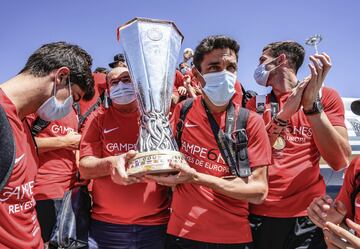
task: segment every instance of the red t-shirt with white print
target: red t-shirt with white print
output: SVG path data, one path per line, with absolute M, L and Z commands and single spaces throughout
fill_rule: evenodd
M 356 178 L 360 172 L 360 157 L 355 157 L 352 161 L 350 165 L 346 170 L 346 171 L 342 187 L 336 199 L 341 201 L 345 206 L 347 210 L 347 214 L 346 217 L 350 219 L 359 224 L 360 224 L 360 192 L 355 195 L 354 202 L 352 202 L 351 197 L 352 195 L 360 185 L 360 178 L 356 179 Z
M 211 243 L 244 243 L 252 241 L 251 231 L 248 219 L 248 202 L 231 198 L 217 192 L 210 188 L 195 184 L 179 184 L 176 188 L 173 194 L 172 211 L 168 227 L 168 233 L 177 236 L 193 240 Z M 201 95 L 194 100 L 193 105 L 187 114 L 181 139 L 182 143 L 180 150 L 184 155 L 189 165 L 194 168 L 199 172 L 219 177 L 227 176 L 231 175 L 228 165 L 224 162 L 213 134 L 205 111 L 201 101 Z M 258 166 L 265 166 L 271 164 L 271 151 L 267 134 L 265 130 L 265 126 L 260 116 L 253 112 L 250 112 L 247 124 L 246 130 L 248 138 L 248 155 L 251 169 Z M 178 104 L 171 119 L 175 135 L 176 133 L 176 125 L 179 118 L 179 114 L 182 104 Z M 225 126 L 226 112 L 213 115 L 222 130 Z M 234 102 L 236 113 L 238 113 L 239 105 Z
M 70 150 L 62 148 L 62 149 L 51 150 L 39 154 L 39 167 L 37 175 L 35 179 L 34 196 L 36 200 L 57 199 L 62 198 L 65 192 L 71 189 L 76 181 L 76 177 L 77 167 L 76 163 L 75 150 Z M 72 108 L 70 113 L 60 120 L 53 121 L 36 136 L 41 138 L 65 136 L 70 132 L 77 132 L 78 126 L 78 119 L 75 110 Z M 36 118 L 36 114 L 32 114 L 27 117 L 27 120 L 31 128 Z
M 16 249 L 25 248 L 38 249 L 43 248 L 43 243 L 35 209 L 35 200 L 33 194 L 34 182 L 37 170 L 37 166 L 38 162 L 35 147 L 29 128 L 26 123 L 21 121 L 18 116 L 16 108 L 9 98 L 5 94 L 0 88 L 0 104 L 5 111 L 13 132 L 16 148 L 16 157 L 14 167 L 6 185 L 0 193 L 0 248 L 9 248 Z
M 93 179 L 92 194 L 93 199 L 92 216 L 93 219 L 116 224 L 132 224 L 151 225 L 166 224 L 169 216 L 169 200 L 167 196 L 167 192 L 168 188 L 153 183 L 139 183 L 126 186 L 117 184 L 112 181 L 110 176 Z M 107 109 L 101 107 L 91 114 L 82 134 L 82 138 L 80 148 L 80 158 L 88 156 L 92 156 L 100 158 L 123 154 L 130 150 L 135 150 L 139 131 L 139 112 L 128 113 L 120 112 L 112 106 Z
M 269 168 L 268 172 L 269 176 L 269 192 L 265 201 L 259 205 L 250 205 L 250 213 L 257 215 L 272 217 L 284 218 L 306 216 L 307 214 L 307 208 L 314 198 L 325 194 L 325 184 L 323 178 L 320 174 L 319 159 L 320 161 L 320 153 L 315 143 L 313 136 L 312 129 L 303 111 L 301 109 L 291 117 L 287 128 L 282 131 L 281 135 L 285 140 L 286 145 L 284 149 L 280 150 L 272 149 L 273 164 Z M 324 107 L 324 111 L 332 125 L 345 127 L 344 118 L 344 109 L 342 101 L 338 93 L 334 90 L 325 86 L 322 90 L 322 96 L 321 101 Z M 271 121 L 270 104 L 270 94 L 266 98 L 266 110 L 262 116 L 266 124 Z M 279 110 L 282 108 L 290 93 L 282 95 L 279 102 Z M 256 99 L 254 98 L 248 102 L 247 107 L 251 110 L 256 110 Z

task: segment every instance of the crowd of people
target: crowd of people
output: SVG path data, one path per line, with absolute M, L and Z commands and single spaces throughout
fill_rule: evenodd
M 335 89 L 323 85 L 333 63 L 326 53 L 311 55 L 308 76 L 303 79 L 296 77 L 305 57 L 305 49 L 297 41 L 280 41 L 265 45 L 260 54 L 258 67 L 254 71 L 254 79 L 260 86 L 273 88 L 270 94 L 263 96 L 245 91 L 237 77 L 240 44 L 235 39 L 221 35 L 213 35 L 203 39 L 193 50 L 187 47 L 176 71 L 169 118 L 174 138 L 187 161 L 187 166 L 170 163 L 179 173 L 162 175 L 129 176 L 126 172 L 128 161 L 136 155 L 140 113 L 136 98 L 136 92 L 123 54 L 117 54 L 107 68 L 98 68 L 92 73 L 92 57 L 77 45 L 61 42 L 45 44 L 32 54 L 19 74 L 0 85 L 0 215 L 0 248 L 23 249 L 55 248 L 204 249 L 283 249 L 360 248 L 360 162 L 357 157 L 350 162 L 351 151 L 345 124 L 345 113 L 341 98 Z M 91 210 L 86 210 L 90 220 L 83 246 L 70 240 L 67 248 L 53 240 L 58 230 L 65 204 L 65 196 L 78 186 L 83 186 L 91 197 Z M 326 187 L 320 172 L 319 163 L 321 156 L 333 170 L 346 169 L 343 186 L 335 200 L 326 195 Z M 360 101 L 355 101 L 352 106 L 354 112 L 360 114 Z

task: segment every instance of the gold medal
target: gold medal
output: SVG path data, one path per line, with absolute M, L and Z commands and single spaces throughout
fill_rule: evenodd
M 284 138 L 282 136 L 278 136 L 275 142 L 272 147 L 277 150 L 281 150 L 285 148 L 286 143 Z

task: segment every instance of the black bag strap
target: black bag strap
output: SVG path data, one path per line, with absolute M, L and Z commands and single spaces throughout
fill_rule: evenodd
M 194 99 L 193 98 L 189 98 L 185 100 L 183 105 L 180 111 L 180 114 L 179 119 L 176 126 L 176 140 L 179 150 L 181 147 L 181 141 L 182 133 L 186 116 L 193 104 Z
M 250 176 L 251 174 L 250 166 L 248 158 L 248 139 L 246 131 L 247 122 L 248 120 L 250 111 L 249 110 L 244 108 L 240 108 L 236 123 L 236 130 L 232 133 L 233 137 L 233 140 L 235 140 L 235 147 L 236 145 L 235 151 L 237 152 L 236 157 L 238 165 L 238 175 L 244 177 Z
M 279 111 L 279 104 L 273 91 L 271 91 L 271 93 L 269 95 L 270 101 L 271 113 L 271 117 L 272 117 L 276 116 Z M 262 103 L 262 100 L 261 102 L 261 106 L 257 107 L 256 113 L 263 114 L 266 108 L 266 103 Z M 258 96 L 255 97 L 258 98 Z M 260 95 L 259 98 L 261 97 Z M 258 99 L 257 100 L 258 102 Z
M 12 172 L 15 163 L 16 151 L 16 147 L 11 126 L 8 120 L 5 112 L 0 104 L 0 148 L 2 148 L 0 151 L 0 192 L 4 188 Z
M 33 137 L 37 136 L 38 134 L 50 124 L 50 121 L 46 121 L 44 120 L 39 117 L 37 117 L 34 122 L 31 129 L 31 133 Z
M 102 102 L 102 97 L 100 96 L 97 101 L 97 102 L 92 105 L 82 116 L 80 113 L 80 108 L 79 106 L 76 108 L 74 109 L 77 109 L 78 117 L 79 121 L 78 122 L 78 129 L 80 129 L 88 116 L 100 106 Z M 79 105 L 78 103 L 76 104 Z
M 212 131 L 217 143 L 222 156 L 225 161 L 229 167 L 231 173 L 236 176 L 243 177 L 248 177 L 251 173 L 251 172 L 247 158 L 247 138 L 245 129 L 240 127 L 246 127 L 248 112 L 243 107 L 244 110 L 239 112 L 237 123 L 238 128 L 233 132 L 234 119 L 235 113 L 234 106 L 231 101 L 227 106 L 226 113 L 226 118 L 225 133 L 221 130 L 215 119 L 208 108 L 204 100 L 202 98 L 202 103 L 205 109 Z

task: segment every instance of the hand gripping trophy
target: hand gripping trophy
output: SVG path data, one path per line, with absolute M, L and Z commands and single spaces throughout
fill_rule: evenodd
M 140 125 L 140 131 L 137 146 L 138 153 L 129 163 L 127 171 L 128 175 L 159 174 L 177 171 L 169 166 L 170 161 L 177 163 L 187 164 L 182 153 L 178 152 L 178 147 L 172 135 L 171 127 L 168 119 L 168 115 L 170 110 L 171 99 L 178 56 L 183 38 L 183 36 L 173 22 L 160 20 L 140 18 L 135 18 L 118 28 L 118 36 L 121 40 L 130 75 L 135 88 L 137 100 L 141 114 Z

